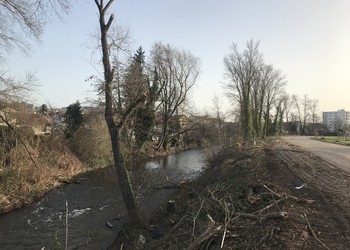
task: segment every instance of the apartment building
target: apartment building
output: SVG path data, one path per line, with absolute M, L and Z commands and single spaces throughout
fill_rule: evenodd
M 323 112 L 323 123 L 326 128 L 331 132 L 337 132 L 337 131 L 346 129 L 349 125 L 350 127 L 350 112 L 343 109 L 341 109 L 341 110 L 329 112 Z

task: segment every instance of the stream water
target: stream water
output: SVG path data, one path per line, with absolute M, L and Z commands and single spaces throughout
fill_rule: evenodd
M 57 188 L 49 193 L 38 202 L 0 217 L 0 249 L 34 249 L 51 248 L 59 242 L 64 246 L 66 227 L 66 212 L 68 211 L 68 243 L 69 249 L 104 249 L 112 243 L 123 224 L 127 221 L 125 208 L 116 179 L 116 174 L 114 168 L 107 168 L 82 174 L 76 177 L 76 182 Z M 151 188 L 166 184 L 166 179 L 172 182 L 176 182 L 196 178 L 205 166 L 205 156 L 203 151 L 195 149 L 183 151 L 173 155 L 152 160 L 139 166 L 144 171 L 135 171 L 132 177 L 142 181 L 138 182 L 139 196 L 144 198 L 143 207 L 148 212 L 160 205 L 161 198 L 165 196 L 164 190 Z M 68 204 L 68 210 L 66 208 L 66 200 Z M 153 201 L 147 203 L 147 199 Z

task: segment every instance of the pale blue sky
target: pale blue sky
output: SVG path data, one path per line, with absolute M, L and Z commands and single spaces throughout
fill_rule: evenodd
M 137 49 L 140 45 L 148 52 L 154 42 L 159 41 L 188 50 L 201 59 L 201 75 L 193 92 L 192 97 L 197 110 L 201 111 L 206 107 L 211 106 L 214 93 L 223 96 L 223 57 L 229 53 L 230 46 L 234 41 L 242 50 L 249 39 L 260 40 L 260 50 L 264 55 L 267 62 L 282 70 L 288 81 L 287 92 L 301 96 L 306 94 L 313 99 L 319 99 L 319 111 L 337 110 L 341 108 L 350 109 L 350 0 L 344 0 L 236 0 L 116 0 L 112 10 L 117 17 L 116 21 L 122 25 L 130 28 L 133 41 L 133 48 Z M 66 17 L 64 22 L 54 20 L 46 26 L 42 46 L 34 46 L 31 57 L 26 58 L 18 53 L 13 53 L 4 68 L 9 69 L 12 74 L 21 74 L 27 71 L 36 71 L 41 83 L 40 96 L 36 96 L 37 104 L 48 103 L 56 107 L 67 106 L 77 100 L 84 102 L 87 91 L 91 90 L 89 84 L 84 81 L 89 75 L 97 73 L 89 63 L 91 52 L 87 47 L 92 44 L 90 34 L 98 25 L 97 10 L 93 0 L 75 1 L 70 15 Z

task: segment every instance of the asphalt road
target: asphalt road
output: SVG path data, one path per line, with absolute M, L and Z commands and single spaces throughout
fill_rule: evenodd
M 308 151 L 317 156 L 330 163 L 330 164 L 342 169 L 350 173 L 350 146 L 345 146 L 329 143 L 314 140 L 309 137 L 301 136 L 285 136 L 280 138 L 290 144 L 298 146 L 302 149 Z

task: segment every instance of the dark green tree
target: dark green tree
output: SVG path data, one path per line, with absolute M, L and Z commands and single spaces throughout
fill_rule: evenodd
M 133 129 L 136 141 L 138 147 L 141 148 L 148 138 L 155 124 L 155 103 L 158 99 L 159 95 L 159 91 L 158 74 L 156 69 L 147 72 L 145 65 L 145 53 L 140 46 L 135 53 L 126 74 L 123 91 L 124 95 L 124 101 L 126 106 L 130 105 L 133 101 L 143 95 L 146 97 L 146 101 L 138 107 L 129 121 L 128 126 Z
M 48 108 L 46 104 L 42 104 L 39 109 L 39 113 L 42 114 L 46 114 L 48 112 Z
M 148 89 L 146 101 L 144 105 L 140 106 L 136 112 L 135 119 L 135 136 L 137 144 L 141 148 L 147 140 L 151 133 L 154 127 L 155 123 L 155 102 L 158 100 L 160 92 L 159 83 L 159 79 L 158 74 L 156 69 L 154 69 L 153 73 L 153 81 L 147 81 L 147 89 Z
M 145 53 L 140 46 L 134 55 L 132 59 L 129 67 L 128 67 L 123 88 L 124 106 L 128 106 L 136 99 L 141 96 L 145 94 L 147 90 L 147 76 L 145 72 L 144 66 L 145 62 Z
M 68 106 L 65 115 L 67 126 L 65 133 L 67 138 L 71 137 L 77 130 L 81 125 L 83 121 L 83 116 L 81 106 L 79 101 L 76 101 L 76 102 Z

